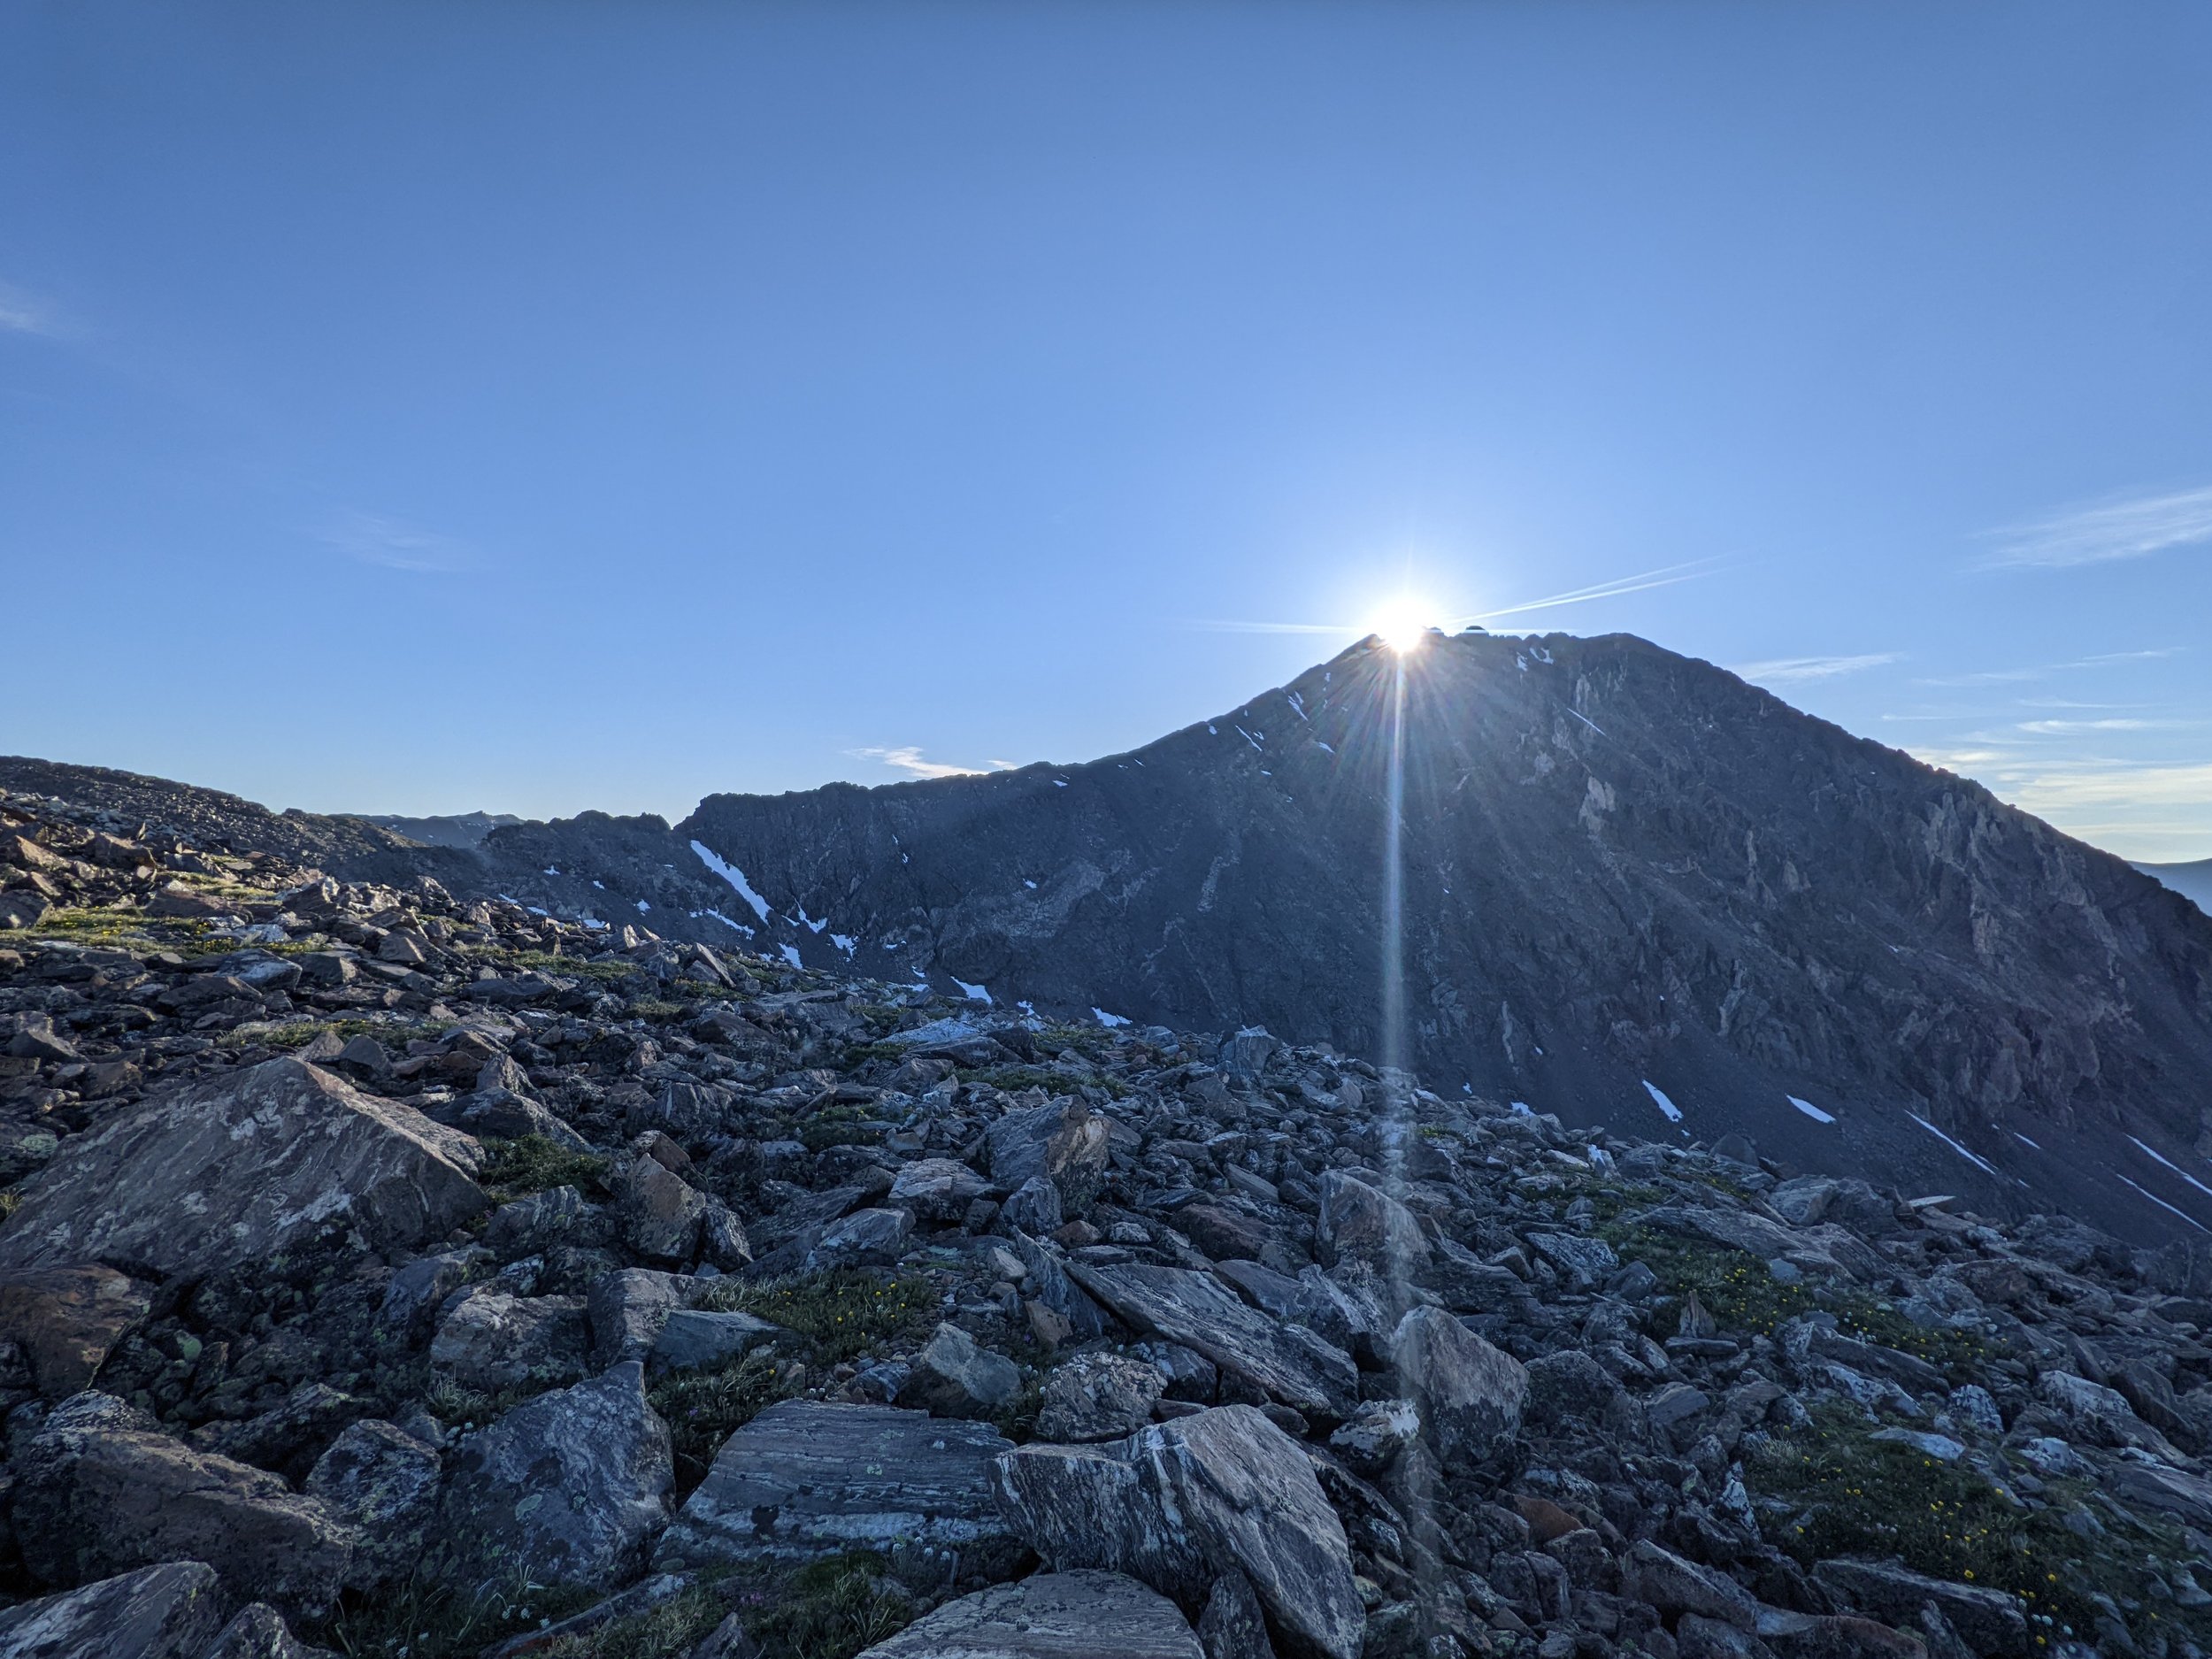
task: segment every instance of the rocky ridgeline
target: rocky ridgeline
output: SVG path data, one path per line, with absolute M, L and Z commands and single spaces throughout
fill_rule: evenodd
M 242 856 L 52 802 L 1 797 L 0 1384 L 7 1408 L 0 1655 L 556 1655 L 849 1659 L 849 1655 L 2197 1655 L 2212 1637 L 2200 1570 L 2212 1532 L 2212 1254 L 2185 1245 L 2143 1252 L 2051 1217 L 2000 1226 L 1952 1203 L 1781 1169 L 1745 1144 L 1650 1146 L 1477 1100 L 1444 1100 L 1361 1063 L 1269 1037 L 1071 1026 L 447 895 L 333 882 L 276 853 Z

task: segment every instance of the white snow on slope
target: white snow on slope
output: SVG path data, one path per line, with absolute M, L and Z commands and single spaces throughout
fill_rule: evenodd
M 833 933 L 829 936 L 833 943 L 849 958 L 856 952 L 857 941 L 856 937 L 849 935 Z
M 1587 726 L 1594 733 L 1602 737 L 1606 735 L 1599 726 L 1578 710 L 1570 708 L 1567 711 Z
M 741 933 L 749 939 L 756 935 L 756 931 L 753 927 L 736 922 L 717 910 L 709 909 L 702 913 L 711 918 Z
M 804 964 L 800 953 L 795 946 L 786 942 L 780 948 L 782 955 L 791 966 L 795 969 L 803 969 Z
M 2042 1150 L 2039 1144 L 2025 1135 L 2015 1131 L 2014 1134 L 2015 1138 L 2032 1149 Z
M 2131 1135 L 2127 1138 L 2140 1150 L 2158 1163 L 2180 1177 L 2193 1187 L 2208 1196 L 2212 1196 L 2212 1188 L 2179 1168 L 2170 1160 L 2135 1137 Z
M 643 899 L 638 899 L 636 902 L 636 909 L 640 914 L 649 913 L 650 908 L 649 902 Z
M 759 920 L 764 923 L 768 919 L 769 906 L 766 901 L 752 888 L 741 871 L 722 858 L 700 841 L 695 839 L 689 843 L 693 851 L 709 869 L 726 880 L 755 911 Z
M 1094 1007 L 1091 1011 L 1103 1027 L 1112 1028 L 1128 1025 L 1131 1022 L 1128 1018 L 1113 1014 L 1101 1009 Z
M 1684 1114 L 1658 1087 L 1648 1080 L 1643 1080 L 1643 1086 L 1664 1117 L 1671 1123 L 1680 1124 L 1684 1118 Z
M 1786 1096 L 1793 1106 L 1815 1121 L 1825 1125 L 1836 1122 L 1835 1117 L 1803 1099 L 1793 1095 Z
M 1908 1117 L 1975 1166 L 1993 1176 L 1999 1174 L 1994 1166 L 1917 1115 L 1907 1112 Z
M 818 919 L 809 918 L 802 904 L 798 909 L 798 920 L 812 932 L 818 934 L 821 933 L 827 926 L 827 918 Z
M 968 1000 L 982 1002 L 987 1005 L 992 1004 L 993 999 L 985 986 L 981 984 L 972 984 L 958 979 L 956 976 L 953 976 L 953 982 Z
M 2122 1174 L 2119 1179 L 2139 1194 L 2162 1208 L 2178 1217 L 2200 1232 L 2212 1232 L 2186 1213 L 2174 1205 L 2149 1192 L 2130 1179 Z

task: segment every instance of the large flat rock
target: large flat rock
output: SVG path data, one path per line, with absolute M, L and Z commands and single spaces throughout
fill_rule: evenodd
M 375 1247 L 419 1244 L 474 1216 L 488 1202 L 472 1178 L 480 1155 L 474 1141 L 400 1103 L 358 1092 L 333 1074 L 294 1059 L 281 1058 L 202 1081 L 145 1102 L 102 1127 L 72 1138 L 25 1190 L 22 1204 L 0 1233 L 0 1269 L 70 1264 L 97 1260 L 142 1267 L 160 1275 L 200 1274 L 266 1257 L 334 1225 L 356 1228 Z
M 986 1555 L 1010 1536 L 992 1497 L 989 1465 L 1012 1446 L 990 1425 L 888 1407 L 794 1401 L 774 1404 L 729 1437 L 704 1482 L 693 1493 L 664 1537 L 658 1555 L 663 1564 L 776 1559 L 799 1560 L 858 1548 L 888 1549 L 898 1543 Z
M 216 1572 L 203 1563 L 180 1561 L 140 1569 L 0 1610 L 0 1659 L 199 1659 L 219 1630 L 222 1599 Z
M 1175 1604 L 1132 1578 L 1111 1572 L 1076 1571 L 1039 1574 L 1018 1583 L 995 1586 L 947 1603 L 882 1643 L 866 1650 L 860 1659 L 1202 1659 L 1202 1647 Z
M 1086 1290 L 1133 1327 L 1189 1347 L 1225 1370 L 1234 1371 L 1274 1399 L 1305 1412 L 1335 1418 L 1349 1415 L 1357 1403 L 1357 1371 L 1350 1356 L 1302 1326 L 1279 1323 L 1245 1303 L 1212 1276 L 1186 1270 L 1147 1265 L 1097 1265 L 1071 1263 L 1067 1270 Z

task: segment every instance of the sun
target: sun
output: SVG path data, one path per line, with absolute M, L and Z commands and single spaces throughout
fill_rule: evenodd
M 1387 646 L 1402 655 L 1418 650 L 1425 642 L 1436 614 L 1435 608 L 1419 595 L 1402 594 L 1384 602 L 1374 610 L 1368 631 L 1380 636 Z

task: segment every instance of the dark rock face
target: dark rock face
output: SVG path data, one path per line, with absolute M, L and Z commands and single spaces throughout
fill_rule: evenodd
M 159 1273 L 203 1273 L 269 1256 L 333 1225 L 352 1225 L 379 1242 L 413 1245 L 480 1212 L 486 1201 L 471 1177 L 479 1156 L 474 1142 L 396 1102 L 357 1092 L 331 1072 L 284 1057 L 149 1102 L 94 1133 L 73 1139 L 32 1184 L 0 1240 L 0 1266 L 33 1267 L 97 1259 L 142 1263 Z
M 12 1460 L 24 1487 L 15 1505 L 16 1531 L 32 1571 L 47 1582 L 68 1583 L 176 1559 L 204 1561 L 234 1590 L 260 1594 L 294 1611 L 316 1616 L 329 1610 L 349 1567 L 356 1540 L 349 1528 L 318 1500 L 293 1494 L 282 1479 L 258 1469 L 195 1450 L 159 1431 L 144 1415 L 110 1395 L 86 1392 L 56 1408 L 20 1456 Z
M 1003 1555 L 1006 1530 L 991 1502 L 987 1465 L 1009 1444 L 991 1427 L 891 1408 L 791 1401 L 772 1407 L 729 1438 L 705 1481 L 690 1497 L 662 1540 L 661 1558 L 694 1563 L 826 1556 L 859 1546 L 895 1541 L 961 1553 L 978 1567 L 996 1544 Z
M 103 1659 L 199 1659 L 220 1627 L 221 1598 L 216 1572 L 203 1563 L 175 1561 L 118 1575 L 73 1590 L 0 1610 L 0 1654 L 10 1659 L 81 1659 L 97 1655 Z

